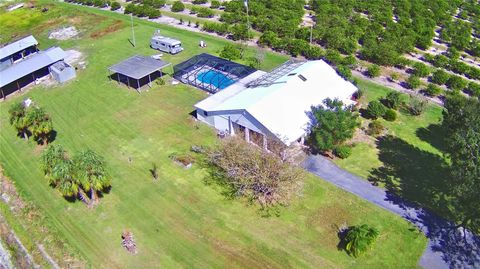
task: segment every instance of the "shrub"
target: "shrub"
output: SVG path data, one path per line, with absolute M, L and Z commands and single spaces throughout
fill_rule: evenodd
M 469 92 L 472 96 L 480 97 L 480 84 L 474 82 L 470 82 L 467 88 Z
M 384 104 L 389 108 L 394 109 L 398 109 L 398 108 L 402 103 L 403 99 L 401 94 L 400 93 L 395 91 L 392 91 L 388 93 L 384 99 Z
M 382 117 L 385 113 L 386 109 L 384 105 L 380 102 L 378 100 L 374 100 L 369 103 L 367 109 L 366 108 L 366 113 L 369 118 L 376 119 Z
M 326 50 L 325 59 L 326 61 L 331 64 L 336 65 L 342 62 L 342 57 L 338 51 L 333 49 L 328 49 Z
M 459 76 L 454 75 L 450 77 L 446 83 L 447 87 L 453 90 L 457 90 L 460 91 L 464 89 L 467 86 L 468 82 L 468 81 Z
M 209 1 L 207 0 L 196 0 L 192 1 L 192 3 L 197 5 L 204 4 L 205 4 Z
M 432 82 L 439 85 L 443 85 L 449 80 L 450 76 L 448 73 L 440 69 L 439 69 L 435 71 L 432 76 L 431 79 Z
M 368 126 L 367 133 L 368 134 L 372 136 L 377 136 L 384 132 L 385 128 L 381 122 L 376 120 L 371 122 L 370 122 Z
M 390 79 L 393 81 L 397 81 L 399 78 L 399 74 L 395 72 L 394 72 L 390 75 Z
M 157 78 L 159 79 L 155 79 L 157 80 L 155 81 L 157 85 L 161 86 L 166 84 L 165 80 L 162 78 Z
M 434 60 L 433 63 L 434 66 L 440 68 L 446 68 L 448 66 L 449 62 L 449 58 L 444 55 L 440 54 L 438 55 L 436 55 Z
M 115 1 L 116 2 L 112 2 L 111 5 L 111 9 L 112 11 L 120 9 L 121 6 L 120 3 Z
M 338 157 L 342 159 L 348 158 L 351 154 L 352 153 L 352 149 L 351 146 L 343 145 L 339 145 L 334 148 L 333 153 Z
M 231 44 L 226 44 L 220 54 L 220 57 L 230 60 L 235 60 L 240 58 L 241 57 L 241 53 L 240 49 L 235 46 Z
M 358 100 L 362 97 L 364 96 L 364 91 L 362 89 L 358 89 L 354 94 L 354 98 L 357 100 Z
M 417 116 L 422 114 L 424 111 L 426 107 L 427 103 L 427 101 L 419 96 L 415 95 L 411 95 L 408 103 L 407 108 L 411 115 Z
M 181 12 L 185 10 L 185 4 L 184 6 L 183 2 L 179 1 L 175 1 L 172 5 L 171 10 L 173 12 Z
M 353 78 L 351 70 L 348 66 L 340 65 L 338 65 L 337 68 L 337 72 L 340 76 L 346 80 L 351 81 Z
M 430 74 L 430 70 L 429 69 L 425 64 L 418 62 L 414 64 L 413 68 L 413 72 L 416 76 L 421 77 L 425 77 L 429 75 Z
M 426 95 L 434 97 L 440 95 L 442 93 L 442 89 L 438 86 L 434 84 L 430 83 L 424 90 L 424 91 Z
M 383 118 L 388 121 L 395 121 L 397 119 L 397 115 L 396 111 L 392 109 L 388 109 L 388 111 L 387 109 L 383 117 Z
M 379 66 L 375 64 L 373 64 L 369 66 L 367 72 L 369 77 L 374 78 L 374 77 L 378 77 L 380 75 L 380 71 L 381 71 Z
M 221 5 L 220 1 L 216 0 L 212 0 L 211 3 L 210 8 L 214 9 L 218 9 Z
M 200 7 L 194 6 L 191 10 L 191 12 L 197 14 L 198 17 L 203 18 L 210 18 L 214 16 L 214 12 L 210 9 L 206 7 Z
M 365 224 L 361 225 L 352 227 L 348 230 L 344 239 L 345 247 L 346 251 L 352 256 L 357 257 L 361 254 L 367 251 L 375 241 L 379 234 L 378 230 Z
M 407 81 L 408 87 L 413 90 L 413 89 L 417 89 L 421 84 L 421 82 L 418 76 L 414 75 L 413 75 L 409 77 Z

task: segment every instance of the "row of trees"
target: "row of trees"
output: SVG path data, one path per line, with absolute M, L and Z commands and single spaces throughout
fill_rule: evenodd
M 277 34 L 281 37 L 287 36 L 292 38 L 300 23 L 304 12 L 303 7 L 305 3 L 303 0 L 278 0 L 274 1 L 266 0 L 249 0 L 249 18 L 252 27 L 260 32 L 271 31 Z M 235 24 L 247 24 L 247 19 L 246 8 L 243 0 L 234 0 L 225 4 L 225 10 L 220 20 L 230 25 Z
M 132 14 L 138 17 L 147 17 L 151 19 L 157 18 L 161 16 L 161 12 L 158 9 L 151 6 L 142 4 L 138 5 L 133 3 L 129 3 L 125 8 L 124 13 L 127 14 Z
M 9 110 L 9 121 L 11 125 L 15 128 L 19 136 L 22 136 L 27 141 L 31 135 L 39 144 L 46 144 L 54 139 L 53 135 L 54 133 L 52 121 L 49 115 L 41 108 L 37 106 L 25 106 L 23 102 L 19 102 L 12 105 Z
M 446 55 L 440 54 L 434 56 L 430 54 L 425 54 L 424 57 L 425 61 L 430 62 L 434 67 L 445 69 L 461 75 L 464 75 L 469 78 L 473 79 L 480 80 L 480 68 L 474 67 L 476 66 L 471 66 L 457 59 L 459 56 L 458 52 L 454 54 L 452 53 L 447 53 Z
M 91 150 L 86 150 L 78 153 L 71 159 L 61 145 L 50 145 L 43 153 L 41 157 L 41 163 L 43 171 L 50 185 L 58 189 L 63 196 L 70 198 L 79 199 L 85 203 L 88 207 L 92 207 L 99 202 L 99 193 L 107 190 L 111 185 L 111 179 L 107 172 L 106 163 L 103 157 Z

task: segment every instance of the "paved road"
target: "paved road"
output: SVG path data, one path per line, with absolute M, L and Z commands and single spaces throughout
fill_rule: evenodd
M 361 197 L 375 204 L 400 216 L 416 225 L 429 239 L 428 245 L 419 262 L 420 267 L 430 269 L 457 268 L 480 268 L 480 238 L 461 228 L 459 229 L 455 228 L 453 224 L 422 208 L 380 188 L 373 186 L 369 182 L 350 173 L 340 168 L 323 156 L 311 155 L 306 158 L 302 165 L 305 169 L 325 180 L 334 184 L 343 189 Z

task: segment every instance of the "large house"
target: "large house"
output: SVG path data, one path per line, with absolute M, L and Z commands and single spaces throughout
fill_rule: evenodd
M 230 86 L 208 97 L 195 105 L 197 118 L 202 121 L 214 127 L 219 131 L 231 135 L 242 135 L 247 140 L 265 148 L 268 148 L 268 139 L 275 138 L 280 140 L 287 145 L 297 142 L 302 143 L 311 120 L 308 114 L 312 107 L 321 104 L 326 98 L 339 99 L 346 105 L 354 104 L 353 96 L 357 90 L 356 86 L 340 77 L 333 68 L 323 61 L 319 60 L 305 62 L 289 61 L 269 73 L 258 71 L 253 73 Z

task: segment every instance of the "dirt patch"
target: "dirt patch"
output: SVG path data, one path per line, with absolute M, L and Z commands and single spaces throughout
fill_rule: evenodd
M 319 230 L 319 237 L 322 242 L 326 242 L 329 247 L 336 249 L 339 241 L 337 234 L 340 228 L 348 226 L 351 220 L 351 217 L 347 210 L 344 209 L 341 205 L 337 204 L 333 204 L 320 208 L 315 212 L 308 217 L 306 224 L 309 227 Z
M 48 37 L 49 39 L 62 40 L 67 40 L 77 36 L 79 33 L 75 27 L 73 26 L 67 26 L 69 27 L 65 27 L 58 29 L 57 29 L 51 32 Z
M 118 20 L 116 20 L 116 21 L 107 27 L 98 31 L 96 31 L 90 34 L 90 37 L 97 39 L 102 37 L 108 34 L 115 32 L 119 30 L 124 26 L 122 21 Z
M 85 69 L 87 64 L 85 60 L 85 58 L 82 52 L 81 52 L 77 50 L 71 49 L 65 51 L 67 56 L 64 58 L 65 62 L 74 67 L 81 69 Z
M 357 128 L 352 139 L 351 138 L 350 143 L 354 144 L 361 143 L 365 143 L 370 145 L 375 146 L 375 143 L 376 139 L 365 132 L 368 128 L 368 125 L 369 121 L 363 121 L 362 124 L 361 128 Z

